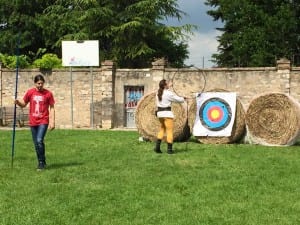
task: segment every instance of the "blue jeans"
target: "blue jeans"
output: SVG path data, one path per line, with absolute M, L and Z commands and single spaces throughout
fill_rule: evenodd
M 46 163 L 45 153 L 45 149 L 44 138 L 46 134 L 48 126 L 48 124 L 43 124 L 41 125 L 35 126 L 31 126 L 31 130 L 33 142 L 35 147 L 37 158 L 39 162 Z

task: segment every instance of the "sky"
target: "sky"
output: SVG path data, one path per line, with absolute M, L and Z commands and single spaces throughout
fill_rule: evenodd
M 186 65 L 193 65 L 198 68 L 209 68 L 215 65 L 210 61 L 211 55 L 217 52 L 218 43 L 216 37 L 220 35 L 220 32 L 215 29 L 218 27 L 222 27 L 222 23 L 218 21 L 213 21 L 213 18 L 206 13 L 210 8 L 204 4 L 205 0 L 178 0 L 179 9 L 183 11 L 189 15 L 183 18 L 180 22 L 174 20 L 170 20 L 167 22 L 172 24 L 171 25 L 193 24 L 198 26 L 198 28 L 190 38 L 188 42 L 189 57 L 185 62 Z

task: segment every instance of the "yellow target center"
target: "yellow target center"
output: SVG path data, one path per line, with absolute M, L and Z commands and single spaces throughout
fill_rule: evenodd
M 218 119 L 220 116 L 220 112 L 217 110 L 212 110 L 211 115 L 212 120 Z

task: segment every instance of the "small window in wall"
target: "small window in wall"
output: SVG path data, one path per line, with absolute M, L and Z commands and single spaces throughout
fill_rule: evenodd
M 141 99 L 144 94 L 144 86 L 125 86 L 124 88 L 124 92 L 125 100 L 124 98 L 125 106 L 126 127 L 130 128 L 134 128 L 136 127 L 135 122 L 135 112 L 137 105 L 138 101 Z

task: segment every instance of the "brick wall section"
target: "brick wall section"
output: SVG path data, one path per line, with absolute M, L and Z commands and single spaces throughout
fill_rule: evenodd
M 152 68 L 138 69 L 116 69 L 113 61 L 103 61 L 100 68 L 66 68 L 58 70 L 40 72 L 39 70 L 19 70 L 18 94 L 19 98 L 22 97 L 27 89 L 33 86 L 33 78 L 36 74 L 40 73 L 44 74 L 46 80 L 45 87 L 52 91 L 56 100 L 56 124 L 58 128 L 101 128 L 105 129 L 116 128 L 122 128 L 125 126 L 124 91 L 124 86 L 143 86 L 145 94 L 157 90 L 159 81 L 163 78 L 168 79 L 173 79 L 173 85 L 177 94 L 190 97 L 203 89 L 204 82 L 206 82 L 204 91 L 216 89 L 223 89 L 237 93 L 246 110 L 252 98 L 265 92 L 277 92 L 289 94 L 300 102 L 300 90 L 298 87 L 300 83 L 300 68 L 291 67 L 288 60 L 283 59 L 277 61 L 277 67 L 241 68 L 214 68 L 208 69 L 182 68 L 176 69 L 167 67 L 167 63 L 163 60 L 158 60 L 152 63 Z M 13 107 L 13 101 L 15 90 L 15 79 L 16 73 L 14 70 L 0 69 L 0 95 L 1 99 L 0 106 Z

